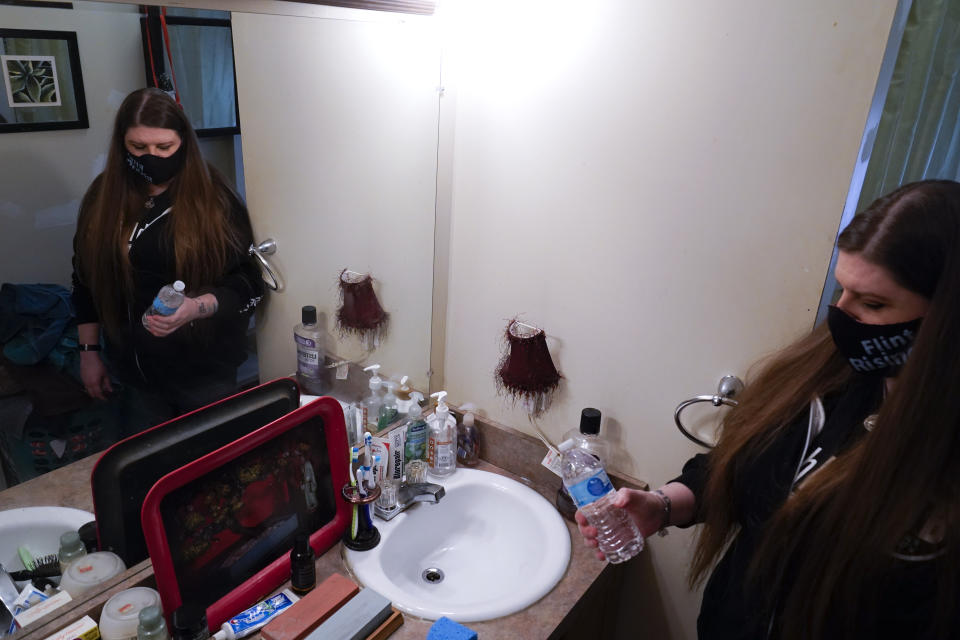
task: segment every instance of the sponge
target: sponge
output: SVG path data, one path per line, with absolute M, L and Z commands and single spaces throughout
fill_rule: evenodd
M 427 635 L 426 640 L 478 640 L 478 633 L 446 617 L 440 617 L 430 628 Z

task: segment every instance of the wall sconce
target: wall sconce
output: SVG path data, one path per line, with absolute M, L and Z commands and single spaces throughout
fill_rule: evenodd
M 498 394 L 506 395 L 516 402 L 520 402 L 531 418 L 537 418 L 550 408 L 554 394 L 562 377 L 556 368 L 551 358 L 543 329 L 513 319 L 507 326 L 503 338 L 504 350 L 495 376 Z
M 365 342 L 367 348 L 371 350 L 379 346 L 381 340 L 385 339 L 389 328 L 389 315 L 381 306 L 374 291 L 371 274 L 363 274 L 345 268 L 339 275 L 338 282 L 340 297 L 340 306 L 336 314 L 338 330 L 341 336 L 353 335 Z

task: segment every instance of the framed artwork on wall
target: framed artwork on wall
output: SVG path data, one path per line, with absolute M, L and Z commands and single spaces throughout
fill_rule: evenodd
M 0 71 L 3 77 L 3 86 L 0 95 L 0 133 L 89 128 L 78 50 L 76 32 L 12 29 L 0 29 Z

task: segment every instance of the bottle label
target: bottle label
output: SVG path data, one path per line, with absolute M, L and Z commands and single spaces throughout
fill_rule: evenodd
M 602 497 L 614 489 L 604 469 L 599 469 L 594 475 L 571 486 L 567 486 L 567 490 L 579 507 L 583 507 Z
M 562 456 L 557 450 L 550 448 L 541 463 L 543 465 L 558 476 L 562 478 L 562 473 L 561 462 Z
M 294 334 L 294 336 L 297 346 L 298 373 L 308 377 L 320 377 L 320 352 L 317 348 L 314 340 Z
M 431 469 L 448 467 L 455 463 L 455 450 L 452 440 L 440 440 L 435 437 L 429 437 L 427 448 L 427 461 L 428 465 Z
M 163 303 L 159 296 L 156 296 L 152 304 L 152 314 L 157 315 L 168 316 L 173 314 L 179 307 L 170 307 Z
M 436 448 L 437 467 L 446 468 L 455 464 L 455 450 L 452 441 L 445 442 L 438 442 Z
M 406 435 L 405 450 L 405 463 L 415 459 L 424 459 L 426 452 L 427 427 L 425 422 L 419 421 L 409 427 Z

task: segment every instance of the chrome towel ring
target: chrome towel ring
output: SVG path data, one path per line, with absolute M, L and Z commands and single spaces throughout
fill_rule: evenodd
M 739 403 L 732 398 L 743 389 L 745 384 L 736 375 L 728 375 L 721 378 L 717 389 L 717 393 L 713 395 L 700 395 L 681 402 L 677 407 L 674 414 L 675 424 L 683 435 L 699 445 L 712 449 L 715 443 L 707 442 L 698 437 L 686 429 L 680 419 L 681 412 L 688 406 L 702 402 L 711 402 L 716 408 L 722 405 L 735 406 Z
M 248 251 L 250 255 L 254 256 L 258 261 L 261 267 L 263 282 L 271 289 L 275 291 L 282 291 L 284 286 L 282 280 L 277 273 L 276 274 L 265 256 L 272 255 L 277 252 L 277 244 L 271 237 L 258 244 L 251 244 Z

